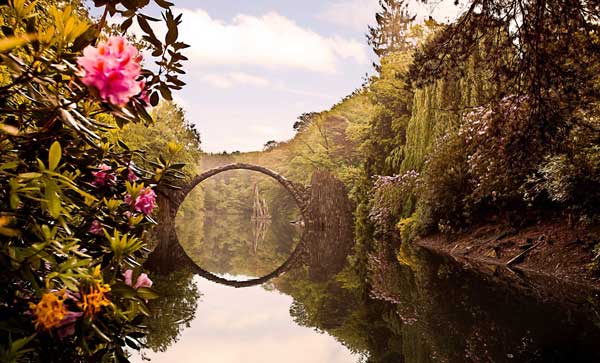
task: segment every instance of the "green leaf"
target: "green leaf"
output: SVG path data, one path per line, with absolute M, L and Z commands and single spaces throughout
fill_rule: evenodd
M 51 146 L 49 152 L 49 171 L 53 171 L 57 168 L 62 156 L 62 152 L 60 143 L 56 140 Z
M 155 0 L 156 4 L 165 9 L 167 9 L 175 4 L 172 3 L 164 0 Z
M 135 339 L 128 336 L 125 337 L 125 342 L 127 345 L 128 346 L 136 350 L 140 350 L 141 348 L 141 344 Z
M 11 350 L 14 352 L 16 352 L 20 350 L 26 346 L 36 335 L 36 334 L 31 335 L 31 336 L 23 338 L 17 340 L 11 344 Z
M 188 164 L 184 163 L 176 163 L 171 165 L 170 164 L 170 168 L 179 170 L 186 166 Z
M 133 17 L 131 17 L 125 20 L 125 21 L 121 23 L 120 27 L 120 31 L 124 33 L 129 29 L 133 22 Z
M 134 289 L 130 286 L 120 282 L 117 283 L 111 286 L 111 292 L 115 294 L 119 295 L 127 299 L 132 298 L 136 296 L 136 290 Z
M 157 106 L 159 101 L 159 96 L 158 92 L 154 91 L 151 95 L 150 98 L 150 102 L 152 106 Z
M 143 301 L 138 301 L 138 305 L 137 305 L 140 311 L 143 314 L 149 317 L 150 315 L 151 317 L 151 312 L 147 306 Z
M 168 44 L 172 44 L 177 40 L 178 34 L 177 24 L 173 22 L 172 23 L 168 23 L 168 29 L 167 33 L 165 37 L 165 43 Z
M 42 173 L 32 172 L 28 172 L 26 173 L 22 173 L 18 175 L 19 179 L 33 179 L 40 178 L 42 175 Z
M 172 101 L 172 95 L 170 90 L 166 84 L 162 83 L 161 84 L 158 88 L 163 99 L 170 101 Z
M 36 38 L 31 35 L 25 35 L 23 36 L 12 36 L 0 39 L 0 53 L 6 52 L 14 49 L 24 45 Z
M 138 15 L 136 18 L 139 25 L 142 30 L 149 36 L 155 39 L 156 39 L 156 36 L 152 28 L 149 24 L 146 19 L 143 15 Z
M 84 32 L 75 39 L 71 48 L 72 52 L 78 52 L 82 50 L 87 46 L 91 44 L 97 38 L 98 34 L 98 29 L 94 26 L 95 27 L 90 27 Z
M 57 219 L 60 215 L 61 209 L 61 205 L 60 200 L 58 194 L 59 189 L 57 185 L 53 182 L 47 180 L 45 190 L 45 197 L 47 205 L 47 209 L 51 217 Z
M 95 332 L 103 339 L 108 342 L 111 342 L 111 339 L 103 332 L 102 332 L 96 324 L 92 323 L 91 325 Z
M 148 300 L 155 299 L 159 297 L 159 294 L 154 290 L 150 288 L 146 287 L 141 287 L 137 289 L 137 295 L 142 298 Z

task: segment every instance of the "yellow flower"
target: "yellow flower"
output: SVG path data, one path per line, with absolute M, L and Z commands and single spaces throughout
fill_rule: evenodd
M 97 283 L 94 286 L 90 287 L 90 292 L 86 294 L 83 294 L 81 302 L 78 303 L 78 305 L 82 310 L 87 317 L 91 317 L 95 315 L 100 311 L 102 307 L 106 306 L 110 306 L 113 304 L 107 298 L 105 294 L 110 291 L 110 285 Z
M 30 307 L 36 317 L 35 325 L 37 329 L 43 328 L 49 330 L 59 325 L 68 312 L 64 304 L 66 294 L 64 290 L 59 291 L 44 293 L 41 300 L 36 304 L 30 303 Z

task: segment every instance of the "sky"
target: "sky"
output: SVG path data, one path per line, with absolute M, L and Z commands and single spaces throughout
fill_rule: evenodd
M 176 14 L 183 13 L 179 32 L 181 40 L 191 45 L 182 53 L 190 59 L 183 65 L 187 74 L 181 78 L 188 84 L 184 89 L 175 93 L 174 99 L 186 112 L 187 119 L 196 125 L 201 134 L 203 150 L 209 152 L 261 150 L 264 144 L 271 140 L 282 141 L 290 139 L 294 133 L 292 126 L 298 116 L 306 112 L 316 112 L 328 109 L 344 97 L 360 87 L 367 75 L 374 73 L 372 63 L 376 58 L 366 41 L 367 24 L 374 22 L 374 15 L 379 9 L 378 0 L 227 0 L 174 0 Z M 446 7 L 433 9 L 444 18 Z

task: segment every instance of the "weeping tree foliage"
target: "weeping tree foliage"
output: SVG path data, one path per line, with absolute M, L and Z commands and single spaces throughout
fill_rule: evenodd
M 470 57 L 463 75 L 443 78 L 436 80 L 431 83 L 415 89 L 411 117 L 406 130 L 406 154 L 401 164 L 400 171 L 402 173 L 412 170 L 421 171 L 436 141 L 452 129 L 456 129 L 461 125 L 463 116 L 479 105 L 484 104 L 488 99 L 490 85 L 484 81 L 485 71 L 479 67 L 481 49 Z
M 595 110 L 598 93 L 598 63 L 599 41 L 598 37 L 600 9 L 597 1 L 509 0 L 475 0 L 459 20 L 438 33 L 436 37 L 417 53 L 411 71 L 411 77 L 419 86 L 456 73 L 464 73 L 471 55 L 484 43 L 486 52 L 479 52 L 479 66 L 490 70 L 485 80 L 495 86 L 493 97 L 490 101 L 490 107 L 497 108 L 502 99 L 509 95 L 526 96 L 528 105 L 522 118 L 521 132 L 508 147 L 514 152 L 516 161 L 525 164 L 538 162 L 547 149 L 560 150 L 566 135 L 576 125 L 594 128 L 584 116 Z

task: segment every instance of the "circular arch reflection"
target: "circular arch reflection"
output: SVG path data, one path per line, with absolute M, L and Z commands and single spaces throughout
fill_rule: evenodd
M 206 180 L 223 172 L 234 170 L 247 170 L 257 172 L 268 176 L 276 181 L 291 195 L 299 209 L 303 219 L 306 220 L 306 211 L 305 192 L 304 187 L 291 181 L 279 174 L 267 168 L 252 164 L 236 163 L 214 168 L 196 176 L 186 187 L 181 190 L 179 197 L 175 205 L 173 216 L 177 215 L 177 211 L 194 188 Z M 257 278 L 242 281 L 227 279 L 210 272 L 199 266 L 187 253 L 179 242 L 176 231 L 173 231 L 177 246 L 185 257 L 192 271 L 208 280 L 221 284 L 238 288 L 259 285 L 264 283 L 284 273 L 294 264 L 305 249 L 305 245 L 304 230 L 303 230 L 300 240 L 288 258 L 277 268 L 270 273 Z

